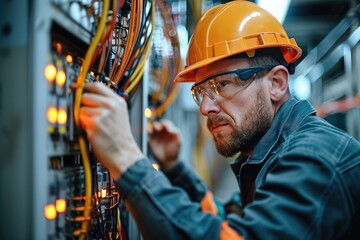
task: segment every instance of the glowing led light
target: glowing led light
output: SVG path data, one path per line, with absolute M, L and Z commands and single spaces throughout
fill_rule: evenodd
M 66 208 L 66 200 L 64 199 L 57 199 L 55 203 L 56 209 L 57 212 L 61 213 L 65 212 Z
M 102 189 L 101 192 L 101 197 L 104 198 L 106 197 L 107 193 L 106 189 Z
M 144 114 L 146 118 L 150 118 L 152 116 L 152 112 L 150 108 L 146 108 L 144 112 Z
M 50 64 L 46 65 L 44 72 L 45 77 L 49 82 L 53 82 L 55 80 L 56 74 L 57 70 L 56 72 L 56 68 L 53 64 Z
M 66 124 L 67 120 L 67 114 L 66 109 L 62 108 L 60 108 L 58 112 L 57 120 L 59 124 Z
M 160 166 L 158 166 L 160 165 L 156 163 L 152 163 L 152 165 L 155 170 L 159 171 Z
M 47 111 L 47 120 L 51 123 L 56 123 L 56 122 L 58 118 L 58 112 L 56 107 L 54 106 L 50 106 Z
M 46 219 L 51 220 L 55 219 L 57 216 L 56 208 L 54 204 L 47 204 L 46 206 L 45 204 L 44 211 L 44 215 Z
M 72 55 L 68 54 L 67 56 L 66 54 L 66 62 L 68 63 L 72 63 L 73 62 L 73 58 Z
M 56 77 L 56 83 L 60 86 L 62 87 L 65 83 L 66 79 L 66 75 L 64 71 L 65 70 L 61 70 L 57 72 Z
M 58 54 L 61 54 L 62 50 L 62 45 L 60 43 L 56 43 L 55 48 L 56 46 L 56 50 Z

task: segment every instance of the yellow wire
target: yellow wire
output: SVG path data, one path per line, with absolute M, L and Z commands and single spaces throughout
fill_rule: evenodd
M 73 86 L 77 88 L 75 93 L 74 110 L 74 119 L 76 126 L 80 126 L 79 121 L 79 112 L 81 104 L 81 99 L 83 90 L 83 86 L 85 79 L 87 73 L 90 66 L 90 63 L 93 55 L 100 40 L 105 28 L 106 23 L 107 15 L 106 13 L 109 7 L 109 0 L 104 0 L 103 12 L 104 14 L 101 17 L 98 29 L 92 41 L 86 54 L 85 59 L 81 68 L 79 76 L 78 76 L 76 85 Z
M 90 217 L 90 212 L 92 204 L 91 203 L 92 192 L 91 187 L 92 189 L 91 180 L 91 172 L 90 161 L 88 156 L 87 149 L 84 137 L 80 136 L 79 139 L 80 150 L 81 152 L 83 163 L 85 178 L 85 204 L 84 215 L 85 219 L 83 223 L 82 224 L 82 230 L 86 230 L 83 232 L 87 232 L 88 226 L 88 217 Z M 80 236 L 80 240 L 85 238 L 85 234 L 84 234 Z
M 144 56 L 141 58 L 139 63 L 137 67 L 127 81 L 131 83 L 129 87 L 128 87 L 123 91 L 127 94 L 129 94 L 131 90 L 135 87 L 139 79 L 139 75 L 142 76 L 143 70 L 143 68 L 145 64 L 145 60 L 147 56 L 146 57 L 146 52 L 145 54 L 145 58 Z M 136 55 L 138 55 L 137 53 Z
M 119 235 L 119 239 L 122 240 L 121 227 L 122 227 L 121 222 L 120 214 L 121 214 L 120 210 L 118 208 L 117 215 L 117 220 L 118 224 L 117 229 L 118 230 L 117 233 L 118 233 L 117 238 Z
M 138 66 L 138 67 L 134 72 L 134 74 L 131 75 L 130 79 L 131 83 L 129 87 L 124 91 L 127 94 L 129 94 L 132 90 L 138 83 L 141 79 L 144 70 L 143 66 L 144 67 L 146 60 L 148 57 L 150 51 L 149 51 L 151 43 L 146 46 L 145 55 L 141 60 L 141 61 Z M 135 71 L 136 73 L 140 72 L 138 73 L 140 74 L 135 74 Z
M 99 62 L 98 72 L 102 72 L 104 68 L 106 61 L 106 59 L 108 59 L 109 54 L 111 50 L 111 46 L 110 48 L 109 46 L 107 51 L 102 51 L 101 58 Z M 113 31 L 113 27 L 111 23 L 113 19 L 111 19 L 110 23 L 107 27 L 104 35 L 102 36 L 104 37 L 108 35 L 109 35 L 108 39 L 106 41 L 110 44 L 112 40 L 112 35 L 113 35 L 111 31 Z M 117 11 L 117 0 L 113 0 L 112 5 L 113 3 L 113 7 L 112 9 L 113 13 Z M 115 20 L 117 16 L 117 14 L 116 13 L 115 16 Z M 106 45 L 107 44 L 103 45 L 106 46 Z M 101 40 L 103 40 L 102 38 Z
M 102 15 L 99 23 L 99 26 L 87 52 L 75 86 L 73 86 L 77 88 L 75 93 L 74 110 L 74 119 L 76 126 L 80 127 L 79 119 L 79 115 L 84 81 L 89 68 L 92 57 L 100 40 L 105 28 L 107 17 L 107 11 L 109 8 L 109 0 L 104 0 L 103 5 Z M 83 162 L 85 177 L 85 206 L 84 215 L 85 219 L 82 225 L 82 229 L 86 234 L 88 227 L 88 222 L 87 217 L 90 217 L 92 192 L 91 189 L 91 172 L 88 154 L 84 138 L 79 136 L 79 144 Z M 85 239 L 85 234 L 80 235 L 80 239 Z
M 179 87 L 179 84 L 177 84 L 173 86 L 173 88 L 170 93 L 165 100 L 159 107 L 155 109 L 155 112 L 156 116 L 162 116 L 163 114 L 169 106 L 173 103 L 177 96 Z

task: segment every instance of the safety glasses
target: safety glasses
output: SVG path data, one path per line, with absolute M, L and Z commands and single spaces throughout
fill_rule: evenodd
M 267 65 L 263 66 L 252 66 L 244 68 L 234 70 L 214 75 L 210 77 L 199 83 L 192 85 L 191 91 L 193 98 L 199 107 L 205 95 L 207 95 L 210 99 L 214 101 L 220 97 L 223 99 L 231 98 L 234 94 L 241 90 L 245 88 L 252 82 L 248 80 L 252 80 L 255 79 L 257 73 L 264 70 L 271 70 L 276 65 Z

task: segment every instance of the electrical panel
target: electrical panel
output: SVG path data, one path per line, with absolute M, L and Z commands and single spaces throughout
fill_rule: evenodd
M 84 132 L 79 124 L 78 116 L 83 85 L 89 82 L 100 81 L 127 100 L 136 138 L 140 146 L 144 148 L 145 120 L 142 113 L 147 103 L 147 93 L 141 84 L 146 60 L 149 53 L 153 26 L 154 2 L 149 0 L 84 0 L 80 1 L 60 0 L 38 1 L 14 1 L 2 4 L 4 19 L 0 22 L 3 29 L 1 49 L 2 58 L 1 63 L 3 72 L 0 87 L 1 105 L 10 92 L 14 93 L 7 99 L 7 104 L 13 99 L 13 105 L 21 107 L 20 116 L 14 121 L 25 121 L 23 126 L 18 124 L 19 138 L 4 137 L 0 143 L 8 142 L 23 154 L 11 154 L 11 149 L 1 148 L 1 153 L 10 163 L 8 169 L 1 170 L 3 189 L 12 195 L 13 201 L 2 195 L 1 200 L 2 210 L 8 220 L 1 232 L 0 239 L 140 239 L 140 234 L 126 209 L 109 173 L 96 159 L 92 153 Z M 15 178 L 19 183 L 18 193 L 8 182 L 9 170 L 20 174 Z M 2 132 L 16 132 L 16 126 L 3 120 L 0 126 Z M 1 118 L 10 117 L 15 110 L 8 105 L 0 110 Z M 21 35 L 11 34 L 13 30 L 26 30 L 23 42 L 10 41 Z M 2 80 L 15 77 L 16 85 Z M 22 87 L 15 99 L 17 83 Z M 21 22 L 17 20 L 18 13 L 23 13 Z M 9 211 L 3 206 L 9 206 Z

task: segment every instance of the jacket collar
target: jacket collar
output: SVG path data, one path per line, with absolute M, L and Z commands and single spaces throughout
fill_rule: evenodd
M 281 144 L 286 137 L 293 132 L 306 117 L 310 115 L 315 115 L 316 111 L 310 104 L 308 101 L 304 100 L 299 101 L 293 98 L 284 103 L 276 114 L 274 118 L 270 128 L 264 136 L 262 137 L 252 153 L 247 160 L 247 162 L 252 163 L 260 163 L 267 159 L 269 155 L 273 150 L 276 147 Z
M 270 127 L 266 134 L 262 137 L 252 153 L 246 161 L 246 162 L 255 164 L 264 162 L 275 148 L 281 144 L 285 138 L 291 134 L 307 116 L 311 115 L 315 115 L 316 111 L 307 100 L 303 100 L 299 101 L 293 98 L 288 100 L 284 103 L 276 114 Z

